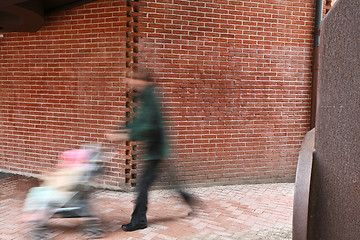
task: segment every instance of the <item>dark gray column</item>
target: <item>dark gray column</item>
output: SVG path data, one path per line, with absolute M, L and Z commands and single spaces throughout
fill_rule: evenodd
M 309 216 L 308 239 L 325 240 L 349 240 L 360 239 L 360 0 L 338 0 L 322 22 L 320 54 L 320 76 L 318 90 L 319 101 L 317 111 L 314 161 L 311 186 Z

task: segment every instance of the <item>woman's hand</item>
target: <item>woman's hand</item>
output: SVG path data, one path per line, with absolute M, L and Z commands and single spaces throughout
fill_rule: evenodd
M 130 138 L 128 133 L 124 132 L 118 133 L 120 132 L 116 133 L 106 134 L 106 138 L 110 141 L 116 142 L 121 141 L 126 141 L 130 139 L 128 138 Z

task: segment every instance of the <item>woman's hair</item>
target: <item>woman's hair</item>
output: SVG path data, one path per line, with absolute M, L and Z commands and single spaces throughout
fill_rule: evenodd
M 145 68 L 137 68 L 130 71 L 129 70 L 126 74 L 126 77 L 145 81 L 149 82 L 153 82 L 154 80 L 152 76 L 152 72 L 149 69 Z

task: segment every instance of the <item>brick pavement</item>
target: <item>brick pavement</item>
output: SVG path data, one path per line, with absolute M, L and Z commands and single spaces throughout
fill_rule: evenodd
M 146 240 L 155 239 L 171 240 L 175 239 L 186 240 L 209 240 L 213 239 L 220 240 L 234 239 L 249 240 L 280 240 L 291 239 L 292 223 L 292 210 L 294 183 L 280 183 L 274 184 L 239 185 L 192 188 L 188 190 L 203 199 L 206 207 L 199 208 L 197 214 L 188 216 L 190 210 L 177 196 L 174 192 L 166 190 L 154 190 L 150 194 L 148 217 L 149 228 L 133 232 L 125 232 L 120 229 L 121 224 L 128 223 L 133 207 L 134 193 L 129 193 L 99 190 L 94 194 L 93 205 L 101 220 L 106 232 L 104 239 L 129 240 L 142 239 Z M 37 184 L 35 180 L 22 177 L 11 177 L 0 180 L 0 240 L 21 239 L 26 239 L 29 228 L 28 224 L 22 223 L 19 219 L 23 202 L 29 188 Z M 51 236 L 56 240 L 86 239 L 82 229 L 82 221 L 78 219 L 52 219 L 51 223 Z

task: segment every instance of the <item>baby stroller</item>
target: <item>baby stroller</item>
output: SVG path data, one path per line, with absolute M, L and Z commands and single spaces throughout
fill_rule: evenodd
M 32 223 L 32 227 L 30 239 L 51 239 L 48 233 L 49 229 L 48 223 L 51 218 L 84 218 L 84 229 L 88 238 L 100 238 L 105 235 L 101 227 L 100 221 L 92 212 L 90 208 L 90 195 L 93 191 L 93 187 L 89 183 L 103 171 L 103 163 L 109 155 L 104 153 L 102 148 L 98 146 L 86 146 L 81 149 L 70 150 L 63 152 L 60 156 L 61 161 L 55 172 L 45 177 L 41 186 L 30 189 L 24 205 L 24 216 L 26 221 Z

